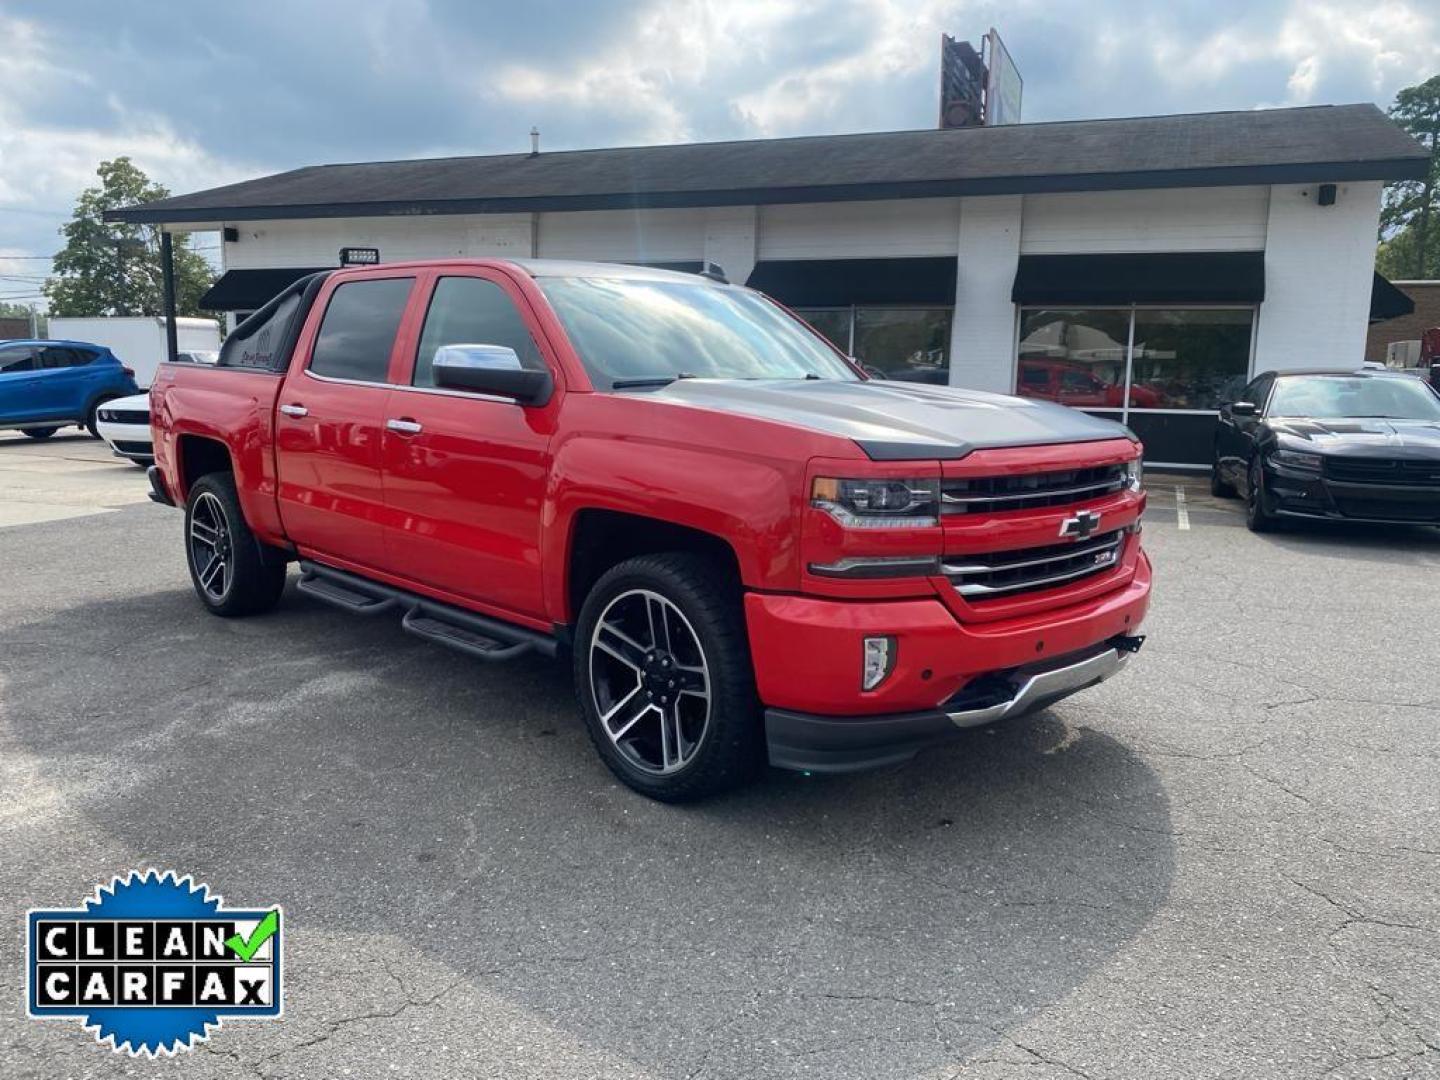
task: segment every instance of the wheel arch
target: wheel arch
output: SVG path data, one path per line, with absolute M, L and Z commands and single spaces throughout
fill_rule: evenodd
M 216 472 L 235 472 L 234 463 L 228 446 L 224 441 L 209 436 L 191 433 L 182 433 L 177 436 L 175 441 L 176 471 L 180 484 L 180 489 L 176 494 L 177 499 L 182 502 L 188 499 L 190 488 L 204 476 Z
M 595 507 L 578 510 L 571 518 L 564 567 L 564 620 L 573 627 L 586 597 L 599 579 L 611 567 L 636 556 L 678 551 L 704 555 L 727 569 L 738 584 L 742 579 L 741 562 L 735 549 L 725 537 L 692 526 L 641 514 Z

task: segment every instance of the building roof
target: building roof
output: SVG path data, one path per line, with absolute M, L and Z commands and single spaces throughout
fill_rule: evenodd
M 295 218 L 549 211 L 763 204 L 938 196 L 1419 178 L 1428 166 L 1428 153 L 1371 104 L 1361 104 L 929 130 L 313 166 L 106 213 L 109 221 L 180 223 Z

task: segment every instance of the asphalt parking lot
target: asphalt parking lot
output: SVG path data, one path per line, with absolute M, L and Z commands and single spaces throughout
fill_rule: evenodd
M 1153 474 L 1146 534 L 1157 574 L 1147 647 L 1123 676 L 1034 717 L 982 731 L 898 769 L 842 779 L 777 774 L 737 796 L 679 809 L 649 803 L 613 782 L 584 737 L 563 671 L 540 659 L 487 668 L 413 639 L 390 620 L 358 620 L 291 592 L 274 615 L 228 622 L 204 614 L 189 591 L 177 513 L 144 501 L 144 474 L 79 435 L 37 444 L 4 434 L 0 439 L 0 915 L 12 928 L 0 936 L 0 1075 L 21 1078 L 178 1074 L 201 1077 L 922 1077 L 926 1078 L 1393 1077 L 1440 1075 L 1440 634 L 1440 530 L 1313 530 L 1258 537 L 1199 484 Z M 149 865 L 192 873 L 235 904 L 284 904 L 288 927 L 286 1016 L 280 1023 L 228 1024 L 197 1053 L 137 1062 L 101 1048 L 72 1021 L 32 1022 L 23 1013 L 23 917 L 28 906 L 72 906 L 110 875 Z

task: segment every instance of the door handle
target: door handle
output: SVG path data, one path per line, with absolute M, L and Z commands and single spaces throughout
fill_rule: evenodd
M 308 409 L 302 405 L 298 404 L 281 404 L 278 408 L 280 412 L 288 416 L 295 417 L 304 417 L 308 415 Z
M 421 424 L 413 420 L 405 418 L 391 419 L 386 421 L 386 429 L 400 434 L 411 435 L 420 433 L 423 429 Z

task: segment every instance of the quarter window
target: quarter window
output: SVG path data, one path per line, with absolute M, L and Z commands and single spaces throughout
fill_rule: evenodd
M 383 382 L 387 380 L 390 356 L 413 282 L 413 278 L 387 278 L 348 282 L 337 287 L 330 299 L 317 337 L 309 367 L 315 375 L 367 382 Z
M 428 309 L 417 352 L 412 385 L 424 387 L 434 386 L 433 362 L 436 351 L 445 344 L 481 344 L 505 346 L 515 350 L 524 369 L 545 370 L 545 363 L 518 310 L 501 286 L 489 280 L 470 277 L 445 277 L 437 282 Z

